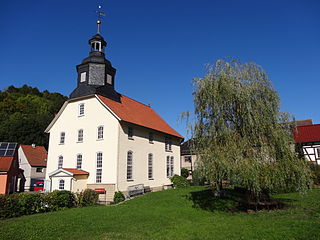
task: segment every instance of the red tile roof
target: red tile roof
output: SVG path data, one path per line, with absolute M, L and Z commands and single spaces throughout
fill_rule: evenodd
M 35 148 L 34 148 L 30 145 L 20 145 L 30 165 L 33 166 L 46 167 L 47 163 L 47 153 L 46 149 L 42 146 L 35 146 Z
M 11 166 L 13 162 L 14 156 L 1 156 L 0 159 L 0 172 L 7 172 L 9 171 Z
M 89 173 L 87 171 L 81 170 L 74 168 L 62 168 L 65 170 L 72 173 L 74 175 L 89 175 Z
M 101 101 L 105 104 L 123 121 L 131 123 L 152 129 L 180 138 L 184 138 L 166 123 L 152 108 L 121 94 L 121 102 L 114 101 L 108 98 L 98 95 Z
M 315 125 L 299 126 L 297 128 L 294 132 L 294 138 L 296 143 L 309 142 L 313 142 L 320 141 L 320 124 L 313 124 Z
M 297 120 L 296 122 L 297 126 L 301 126 L 312 125 L 313 124 L 312 119 L 308 119 L 304 120 Z

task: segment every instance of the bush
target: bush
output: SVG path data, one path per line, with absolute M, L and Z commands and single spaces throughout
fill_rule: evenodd
M 99 197 L 98 193 L 91 189 L 86 189 L 79 194 L 78 195 L 78 205 L 82 207 L 89 206 L 91 206 L 96 205 Z
M 187 179 L 184 177 L 177 175 L 175 175 L 171 178 L 170 179 L 173 184 L 174 188 L 182 188 L 190 186 L 190 185 Z
M 50 193 L 45 196 L 45 202 L 49 211 L 55 211 L 61 209 L 67 208 L 71 208 L 76 206 L 75 196 L 72 192 L 65 190 L 56 190 Z
M 19 199 L 19 203 L 21 214 L 22 215 L 27 215 L 42 212 L 46 211 L 44 200 L 44 195 L 40 193 L 21 193 L 17 196 L 19 196 L 18 201 Z
M 0 218 L 5 218 L 16 217 L 21 216 L 21 214 L 19 202 L 19 195 L 17 194 L 13 194 L 9 195 L 0 195 Z
M 206 180 L 206 178 L 202 176 L 199 170 L 194 170 L 192 173 L 192 184 L 195 186 L 203 186 L 205 184 Z
M 312 172 L 312 177 L 314 184 L 320 185 L 320 165 L 312 163 L 310 163 L 310 168 Z
M 116 204 L 125 200 L 125 197 L 122 192 L 118 191 L 120 192 L 115 192 L 114 198 L 113 202 Z
M 185 168 L 182 168 L 181 171 L 181 176 L 187 178 L 188 178 L 189 174 L 189 170 Z

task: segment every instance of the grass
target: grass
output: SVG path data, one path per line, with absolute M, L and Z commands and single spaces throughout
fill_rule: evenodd
M 145 195 L 116 206 L 101 206 L 72 209 L 62 211 L 26 216 L 4 220 L 0 220 L 0 239 L 125 239 L 184 239 L 202 240 L 207 239 L 282 239 L 306 239 L 311 240 L 320 239 L 320 189 L 315 189 L 304 195 L 294 193 L 277 195 L 277 198 L 281 198 L 292 207 L 285 210 L 267 211 L 248 213 L 230 211 L 235 203 L 229 200 L 222 200 L 218 201 L 211 197 L 208 191 L 202 187 L 192 187 L 185 189 L 172 189 Z

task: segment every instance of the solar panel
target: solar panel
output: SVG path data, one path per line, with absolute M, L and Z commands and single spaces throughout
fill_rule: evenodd
M 15 152 L 17 145 L 17 143 L 12 143 L 0 142 L 0 156 L 13 156 Z

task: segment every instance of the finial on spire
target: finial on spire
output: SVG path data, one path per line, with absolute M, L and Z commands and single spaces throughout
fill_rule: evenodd
M 97 14 L 97 22 L 96 20 L 97 26 L 97 33 L 100 34 L 100 25 L 102 22 L 101 23 L 101 18 L 106 16 L 106 15 L 102 10 L 102 6 L 100 5 L 98 5 L 98 8 L 96 12 Z

